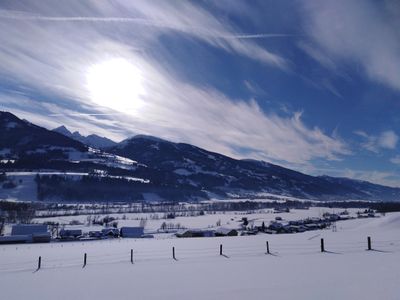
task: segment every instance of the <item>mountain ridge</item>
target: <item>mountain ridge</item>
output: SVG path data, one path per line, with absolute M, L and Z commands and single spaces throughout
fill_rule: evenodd
M 57 132 L 73 139 L 92 147 L 97 148 L 104 148 L 113 146 L 117 144 L 117 143 L 108 138 L 99 136 L 100 135 L 92 134 L 86 136 L 82 135 L 77 131 L 72 132 L 65 127 L 66 126 L 62 125 L 58 127 L 53 129 L 52 131 Z
M 8 112 L 0 112 L 0 160 L 14 160 L 13 164 L 2 164 L 0 170 L 33 170 L 48 169 L 67 172 L 80 172 L 90 177 L 81 176 L 83 181 L 92 180 L 94 194 L 102 188 L 103 198 L 108 197 L 126 201 L 143 200 L 149 194 L 156 194 L 166 200 L 173 199 L 177 201 L 184 200 L 207 199 L 212 195 L 216 195 L 220 198 L 233 198 L 244 197 L 253 198 L 266 193 L 299 198 L 325 201 L 336 200 L 347 200 L 396 201 L 400 200 L 400 189 L 352 179 L 326 176 L 313 176 L 266 162 L 250 159 L 236 159 L 189 144 L 172 142 L 156 137 L 145 135 L 137 135 L 108 147 L 104 147 L 100 150 L 92 149 L 90 145 L 85 144 L 63 134 L 72 133 L 64 126 L 57 127 L 59 132 L 48 130 L 25 121 Z M 57 197 L 58 190 L 73 191 L 79 183 L 80 194 L 74 193 L 68 197 L 77 197 L 77 201 L 90 198 L 83 184 L 65 179 L 57 181 L 48 179 L 42 182 L 43 197 Z M 115 190 L 119 186 L 120 191 Z

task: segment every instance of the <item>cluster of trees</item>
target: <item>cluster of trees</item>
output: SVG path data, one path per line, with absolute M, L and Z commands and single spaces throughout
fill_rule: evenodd
M 36 205 L 32 203 L 11 202 L 5 201 L 0 201 L 0 231 L 2 231 L 5 223 L 30 223 L 35 216 L 35 209 L 41 205 Z
M 79 178 L 73 178 L 65 176 L 56 175 L 46 176 L 41 176 L 37 175 L 36 178 L 38 199 L 42 201 L 54 199 L 68 201 L 106 202 L 109 201 L 135 201 L 142 199 L 142 195 L 139 191 L 144 183 L 122 179 L 97 176 L 82 176 Z
M 174 202 L 180 201 L 197 197 L 205 197 L 204 193 L 198 191 L 192 187 L 172 186 L 167 185 L 163 186 L 158 185 L 153 182 L 148 183 L 144 183 L 140 181 L 134 181 L 122 178 L 114 178 L 106 176 L 89 175 L 74 178 L 60 175 L 37 175 L 36 178 L 38 200 L 58 200 L 88 202 L 113 202 L 120 201 L 128 202 L 143 201 L 143 193 L 157 193 L 161 198 L 170 199 Z
M 6 176 L 5 172 L 1 172 L 3 173 L 0 173 L 0 183 L 3 189 L 12 189 L 16 187 L 17 187 L 17 183 L 11 179 Z
M 170 230 L 174 230 L 187 229 L 179 223 L 169 223 L 163 222 L 160 227 L 160 230 L 165 231 Z
M 374 204 L 370 205 L 370 208 L 377 210 L 379 212 L 384 213 L 391 212 L 395 212 L 400 211 L 400 202 L 384 202 L 380 203 L 372 203 Z

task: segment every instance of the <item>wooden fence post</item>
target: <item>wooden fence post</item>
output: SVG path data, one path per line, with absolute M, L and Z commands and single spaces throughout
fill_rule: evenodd
M 269 242 L 268 241 L 266 242 L 267 254 L 270 254 L 269 246 Z
M 37 269 L 38 271 L 41 267 L 41 256 L 39 256 L 38 261 L 38 265 Z
M 172 247 L 172 255 L 174 260 L 176 260 L 175 251 L 175 247 Z
M 84 253 L 84 257 L 83 268 L 86 266 L 87 262 L 87 253 Z
M 325 252 L 324 241 L 323 237 L 322 239 L 321 237 L 321 252 Z
M 220 255 L 223 255 L 223 247 L 222 249 L 223 245 L 221 243 L 220 246 Z
M 372 250 L 371 242 L 371 238 L 369 235 L 367 238 L 368 248 L 368 250 Z
M 133 263 L 133 249 L 131 249 L 131 256 L 130 257 L 132 265 Z

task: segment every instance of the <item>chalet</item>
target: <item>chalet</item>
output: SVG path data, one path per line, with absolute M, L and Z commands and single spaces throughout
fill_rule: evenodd
M 144 227 L 122 227 L 120 230 L 120 236 L 124 238 L 141 238 L 144 234 Z

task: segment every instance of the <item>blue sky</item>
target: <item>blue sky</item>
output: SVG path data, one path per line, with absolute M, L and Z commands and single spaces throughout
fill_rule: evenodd
M 0 2 L 0 107 L 50 129 L 63 124 L 84 134 L 96 133 L 118 141 L 136 134 L 149 134 L 176 141 L 190 143 L 235 157 L 261 159 L 315 175 L 345 176 L 400 187 L 400 114 L 400 19 L 400 4 L 396 1 L 232 1 L 228 0 L 210 1 L 6 1 Z

